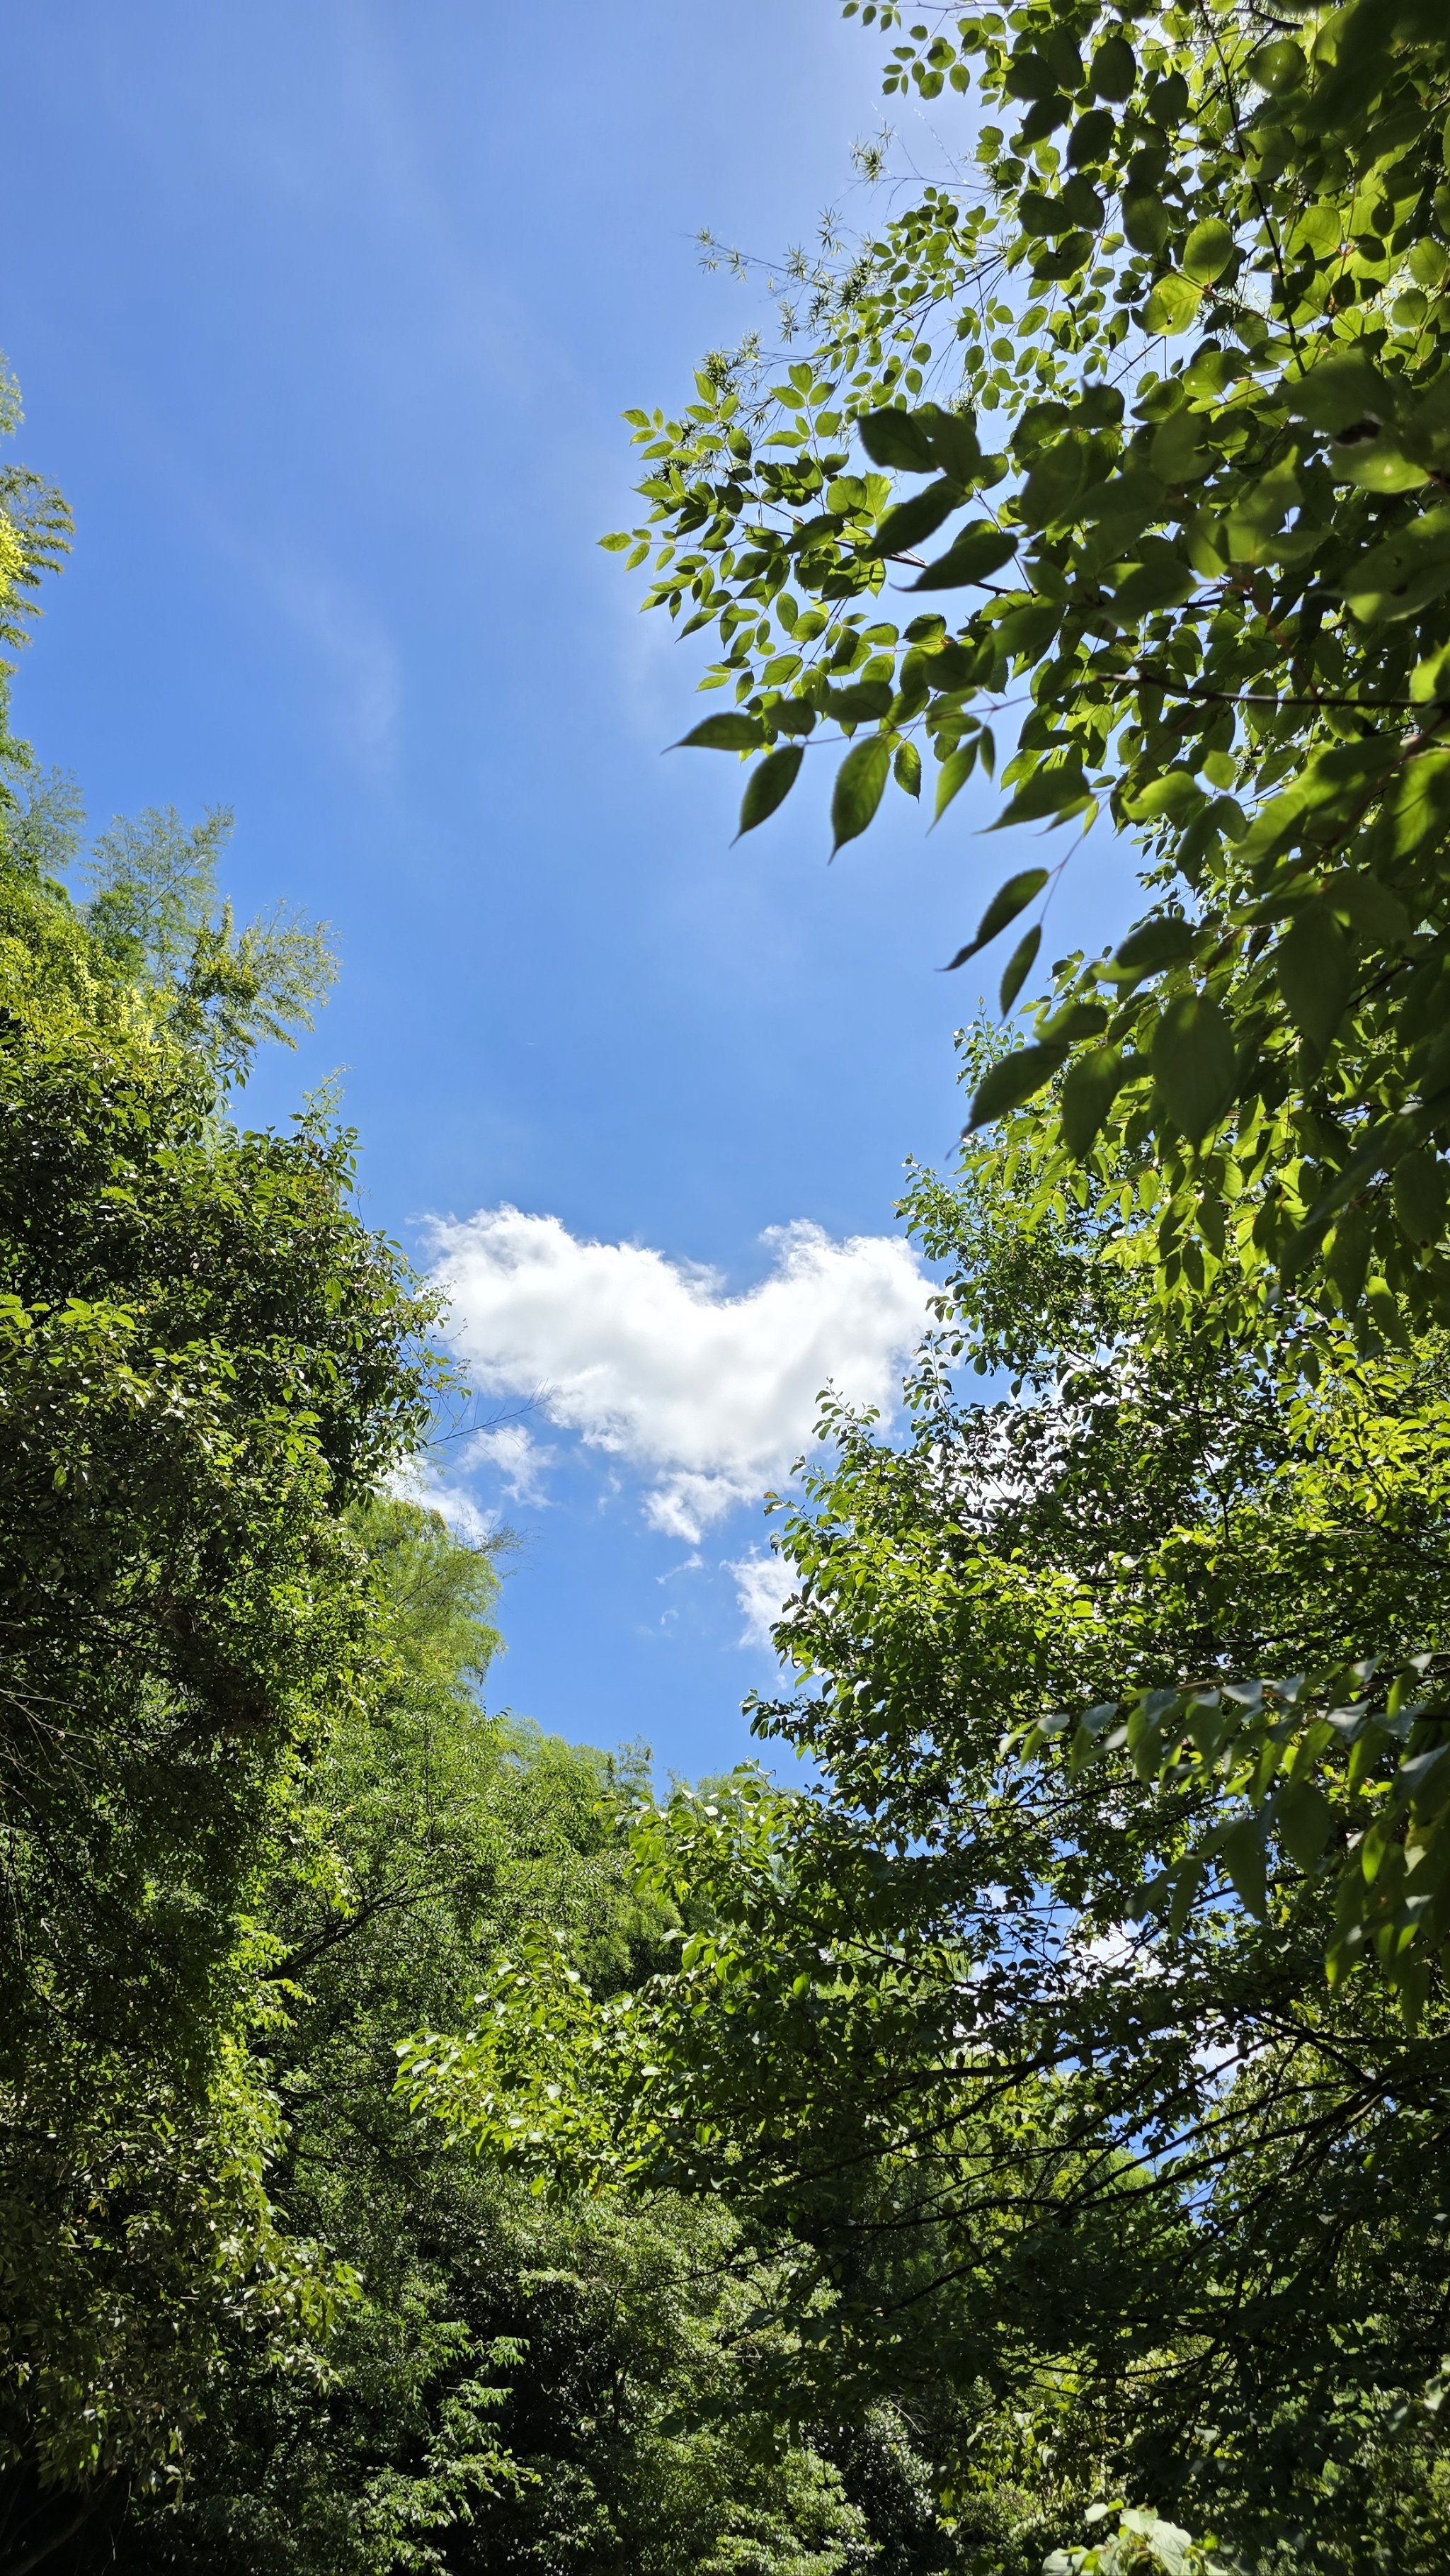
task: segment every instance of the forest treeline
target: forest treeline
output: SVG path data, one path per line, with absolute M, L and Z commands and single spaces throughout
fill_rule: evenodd
M 1056 0 L 916 20 L 869 0 L 890 98 L 924 109 L 940 171 L 896 173 L 890 136 L 857 151 L 888 218 L 785 264 L 778 361 L 754 338 L 705 362 L 682 416 L 636 413 L 648 517 L 620 539 L 666 613 L 717 644 L 694 744 L 747 758 L 741 828 L 763 826 L 828 744 L 835 845 L 865 833 L 891 783 L 943 814 L 1003 756 L 998 820 L 1060 833 L 991 895 L 958 966 L 1017 924 L 1000 1009 L 960 1041 L 967 1131 L 955 1169 L 911 1172 L 901 1214 L 942 1283 L 896 1432 L 825 1397 L 821 1447 L 779 1506 L 781 1695 L 752 1709 L 760 1738 L 810 1757 L 789 1791 L 760 1768 L 658 1796 L 643 1754 L 590 1752 L 489 1708 L 500 1564 L 405 1494 L 448 1382 L 438 1302 L 354 1207 L 351 1138 L 315 1100 L 280 1134 L 240 1121 L 251 1056 L 306 1023 L 334 971 L 324 931 L 285 909 L 240 926 L 218 889 L 228 819 L 155 812 L 92 837 L 73 790 L 4 729 L 0 845 L 0 1566 L 4 1627 L 0 2074 L 0 2573 L 602 2576 L 1207 2576 L 1433 2576 L 1450 2553 L 1450 2013 L 1450 1164 L 1450 41 L 1440 0 L 1354 0 L 1344 9 Z M 1038 966 L 1053 884 L 1110 826 L 1139 845 L 1146 912 L 1116 946 Z M 4 633 L 13 645 L 69 538 L 60 498 L 16 465 L 0 481 Z

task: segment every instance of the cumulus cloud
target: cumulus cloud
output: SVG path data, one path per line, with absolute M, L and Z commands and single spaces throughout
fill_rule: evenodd
M 851 1402 L 891 1407 L 902 1363 L 923 1330 L 928 1283 L 910 1246 L 892 1236 L 834 1240 L 813 1224 L 799 1223 L 767 1233 L 767 1276 L 743 1294 L 728 1295 L 718 1274 L 636 1245 L 582 1241 L 556 1220 L 504 1206 L 433 1226 L 438 1278 L 451 1295 L 456 1349 L 480 1391 L 530 1395 L 551 1421 L 628 1464 L 646 1480 L 645 1512 L 653 1527 L 693 1544 L 707 1527 L 784 1473 L 812 1434 L 817 1395 L 829 1381 Z
M 771 1630 L 795 1584 L 794 1570 L 786 1566 L 777 1554 L 753 1551 L 744 1558 L 727 1562 L 727 1569 L 735 1578 L 737 1601 L 743 1618 L 740 1644 L 771 1648 Z

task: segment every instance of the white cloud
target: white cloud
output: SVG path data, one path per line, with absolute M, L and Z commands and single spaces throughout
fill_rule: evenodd
M 795 1574 L 776 1553 L 751 1552 L 744 1558 L 727 1562 L 727 1570 L 735 1577 L 737 1599 L 744 1623 L 740 1638 L 741 1644 L 771 1648 L 771 1626 L 779 1619 L 784 1604 L 795 1585 Z
M 499 1514 L 481 1507 L 465 1488 L 447 1483 L 429 1464 L 425 1455 L 406 1460 L 388 1479 L 389 1488 L 401 1498 L 439 1513 L 458 1538 L 470 1546 L 482 1547 L 499 1532 Z
M 556 1453 L 535 1440 L 525 1426 L 515 1423 L 479 1432 L 466 1442 L 462 1462 L 467 1472 L 483 1470 L 497 1477 L 515 1500 L 529 1505 L 544 1500 L 544 1476 Z
M 717 1274 L 637 1245 L 581 1241 L 556 1220 L 502 1207 L 433 1226 L 438 1278 L 452 1297 L 455 1347 L 481 1391 L 532 1395 L 547 1418 L 630 1465 L 646 1479 L 645 1513 L 654 1527 L 693 1544 L 708 1525 L 785 1473 L 811 1436 L 819 1391 L 829 1382 L 853 1402 L 891 1408 L 902 1363 L 923 1330 L 928 1284 L 911 1247 L 895 1237 L 856 1237 L 839 1243 L 808 1222 L 770 1230 L 768 1275 L 742 1295 L 729 1296 Z

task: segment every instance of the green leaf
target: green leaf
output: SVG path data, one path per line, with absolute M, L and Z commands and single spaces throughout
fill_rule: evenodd
M 1188 1141 L 1196 1143 L 1219 1124 L 1236 1095 L 1237 1068 L 1232 1026 L 1220 1005 L 1195 992 L 1173 998 L 1161 1014 L 1152 1040 L 1151 1061 L 1156 1093 L 1173 1124 Z
M 1019 788 L 1003 811 L 988 828 L 994 832 L 1020 823 L 1047 819 L 1064 820 L 1093 803 L 1092 791 L 1079 768 L 1066 766 L 1038 768 Z
M 914 742 L 904 740 L 898 746 L 893 759 L 893 774 L 899 787 L 914 798 L 919 798 L 921 790 L 922 768 L 920 754 Z
M 1133 928 L 1115 951 L 1115 963 L 1144 975 L 1157 972 L 1192 955 L 1201 934 L 1194 925 L 1176 915 L 1157 913 Z
M 1113 594 L 1113 610 L 1125 621 L 1133 621 L 1159 610 L 1183 604 L 1191 597 L 1196 587 L 1196 576 L 1186 561 L 1165 553 L 1132 567 Z
M 1305 57 L 1298 46 L 1288 37 L 1267 41 L 1256 50 L 1250 67 L 1253 79 L 1271 95 L 1290 91 L 1298 86 L 1305 73 Z
M 1000 650 L 1025 662 L 1041 659 L 1063 620 L 1062 604 L 1049 598 L 1028 598 L 1010 607 L 995 623 L 994 633 Z
M 1393 1182 L 1395 1212 L 1400 1225 L 1411 1241 L 1419 1245 L 1438 1241 L 1446 1230 L 1447 1189 L 1450 1185 L 1450 1173 L 1439 1157 L 1424 1149 L 1415 1149 L 1403 1156 L 1395 1167 Z
M 1421 488 L 1430 478 L 1426 469 L 1407 458 L 1397 437 L 1384 435 L 1330 448 L 1330 468 L 1336 479 L 1364 489 L 1390 494 Z
M 918 417 L 933 459 L 943 473 L 965 486 L 979 477 L 983 466 L 975 419 L 972 413 L 931 405 L 924 407 Z
M 1128 241 L 1132 247 L 1151 256 L 1162 248 L 1172 229 L 1172 215 L 1160 195 L 1137 192 L 1124 198 L 1122 208 L 1123 226 Z
M 1153 288 L 1144 309 L 1141 326 L 1150 335 L 1175 336 L 1186 330 L 1195 319 L 1201 299 L 1201 289 L 1193 280 L 1177 272 L 1171 272 Z
M 1153 471 L 1165 485 L 1182 486 L 1202 479 L 1211 472 L 1214 461 L 1203 445 L 1204 419 L 1184 406 L 1171 413 L 1155 432 L 1150 449 L 1150 460 Z
M 1280 390 L 1292 414 L 1336 435 L 1370 418 L 1379 423 L 1390 417 L 1393 399 L 1383 377 L 1362 351 L 1340 351 L 1323 358 L 1299 376 L 1285 379 Z
M 1016 551 L 1017 537 L 986 520 L 971 523 L 957 537 L 948 553 L 922 573 L 910 588 L 917 592 L 965 586 L 985 581 L 1008 562 Z
M 784 698 L 772 705 L 770 712 L 770 724 L 776 731 L 791 734 L 808 735 L 814 728 L 818 714 L 816 707 L 808 700 L 801 698 Z
M 1042 890 L 1048 881 L 1049 870 L 1039 867 L 1020 872 L 1005 883 L 992 898 L 982 917 L 974 939 L 955 954 L 944 971 L 954 971 L 998 935 Z
M 1307 1873 L 1313 1869 L 1321 1857 L 1334 1825 L 1333 1812 L 1321 1789 L 1310 1781 L 1287 1784 L 1277 1795 L 1274 1806 L 1274 1824 L 1281 1840 L 1298 1866 Z
M 776 811 L 793 786 L 803 761 L 803 745 L 791 744 L 774 750 L 751 770 L 742 799 L 737 839 L 763 822 Z
M 1362 623 L 1387 622 L 1411 616 L 1450 585 L 1450 510 L 1442 508 L 1423 513 L 1411 525 L 1368 552 L 1351 569 L 1343 584 L 1353 613 Z
M 1019 497 L 1019 509 L 1024 525 L 1037 530 L 1069 516 L 1084 484 L 1087 449 L 1079 440 L 1070 437 L 1059 441 L 1040 453 Z
M 1119 1090 L 1131 1069 L 1120 1048 L 1104 1047 L 1092 1051 L 1073 1064 L 1064 1080 L 1061 1111 L 1062 1132 L 1070 1153 L 1080 1162 L 1087 1156 L 1103 1126 Z
M 1033 1044 L 996 1063 L 988 1072 L 974 1094 L 968 1118 L 968 1132 L 993 1122 L 1026 1102 L 1050 1080 L 1066 1058 L 1066 1045 L 1051 1043 Z
M 1223 1835 L 1219 1845 L 1219 1855 L 1238 1896 L 1248 1912 L 1260 1921 L 1267 1912 L 1265 1856 L 1263 1825 L 1259 1819 L 1244 1819 Z
M 1095 53 L 1090 67 L 1089 84 L 1095 96 L 1121 103 L 1130 96 L 1135 82 L 1137 66 L 1131 45 L 1121 32 L 1114 32 L 1106 37 Z
M 891 557 L 912 549 L 934 533 L 952 511 L 961 506 L 965 496 L 957 482 L 945 476 L 886 512 L 865 552 L 872 557 Z
M 1274 963 L 1278 984 L 1291 1020 L 1322 1056 L 1327 1051 L 1339 1028 L 1353 988 L 1353 964 L 1348 944 L 1336 920 L 1326 906 L 1315 904 L 1299 915 L 1275 949 Z
M 979 745 L 977 737 L 973 737 L 951 754 L 942 765 L 937 780 L 933 828 L 971 775 L 978 756 Z
M 1115 120 L 1107 109 L 1091 109 L 1075 124 L 1068 144 L 1067 159 L 1072 169 L 1099 166 L 1111 157 L 1117 133 Z
M 1130 798 L 1124 799 L 1124 809 L 1132 821 L 1150 821 L 1166 817 L 1181 826 L 1194 816 L 1206 800 L 1191 771 L 1177 767 L 1150 781 Z
M 1103 200 L 1083 173 L 1075 173 L 1065 184 L 1061 193 L 1062 206 L 1074 224 L 1094 233 L 1102 227 L 1106 210 Z
M 999 1008 L 1004 1017 L 1010 1012 L 1032 968 L 1042 941 L 1042 927 L 1037 923 L 1028 930 L 1013 952 L 1003 973 L 999 989 Z
M 693 747 L 735 751 L 744 751 L 760 747 L 766 739 L 764 723 L 759 719 L 739 712 L 725 712 L 707 717 L 672 748 Z
M 881 681 L 867 681 L 844 687 L 827 689 L 826 707 L 828 714 L 852 723 L 878 721 L 888 713 L 893 701 L 893 692 L 888 682 Z
M 1211 283 L 1221 275 L 1233 259 L 1235 246 L 1232 233 L 1226 224 L 1214 217 L 1198 222 L 1189 233 L 1182 256 L 1182 268 L 1187 278 L 1201 285 Z
M 920 473 L 932 470 L 934 459 L 923 428 L 918 419 L 903 409 L 891 407 L 863 415 L 857 424 L 863 445 L 871 461 L 888 469 Z
M 1034 101 L 1049 98 L 1058 86 L 1054 71 L 1044 55 L 1027 49 L 1013 55 L 1006 71 L 1004 84 L 1008 96 L 1019 100 Z
M 842 762 L 835 779 L 831 809 L 833 836 L 832 856 L 849 841 L 866 831 L 879 806 L 888 774 L 890 755 L 888 741 L 878 734 L 852 745 Z

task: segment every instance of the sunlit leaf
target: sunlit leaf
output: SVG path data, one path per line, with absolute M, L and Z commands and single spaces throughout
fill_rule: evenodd
M 888 775 L 891 750 L 885 738 L 877 734 L 852 745 L 841 764 L 834 783 L 831 810 L 833 837 L 832 854 L 867 829 L 879 806 Z

